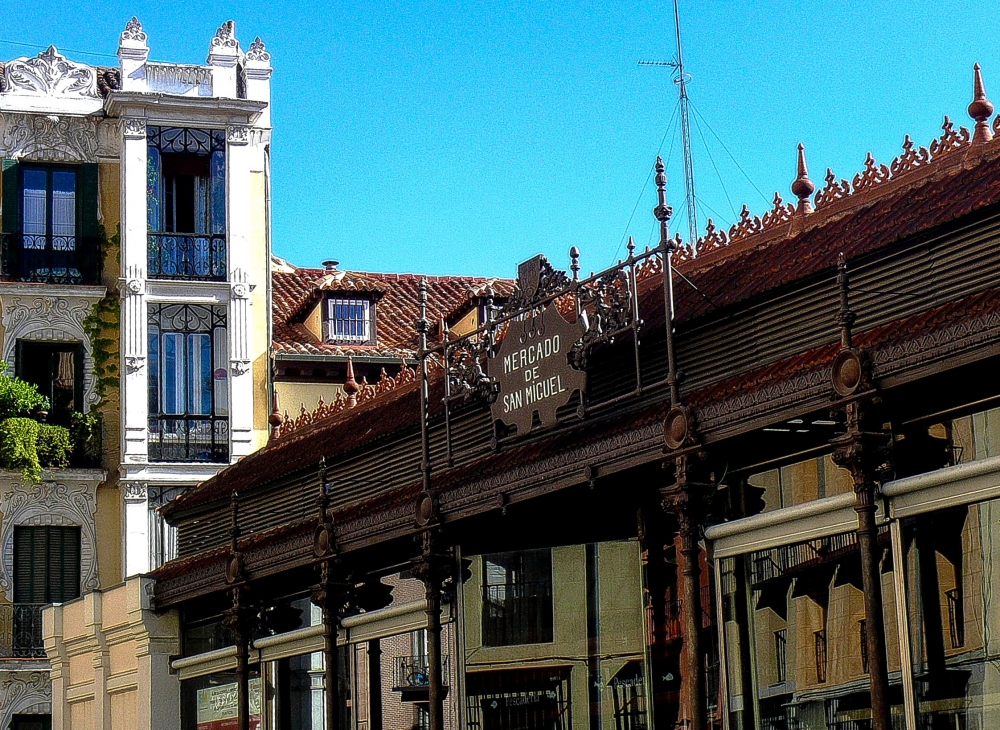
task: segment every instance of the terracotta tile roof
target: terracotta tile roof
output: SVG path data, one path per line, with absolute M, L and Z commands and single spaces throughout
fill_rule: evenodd
M 726 306 L 741 303 L 767 292 L 826 270 L 833 271 L 840 251 L 849 261 L 907 239 L 931 233 L 935 228 L 1000 202 L 1000 137 L 981 145 L 970 144 L 967 130 L 947 132 L 950 143 L 931 144 L 931 154 L 921 147 L 923 163 L 904 165 L 896 160 L 874 179 L 868 169 L 854 178 L 853 192 L 845 193 L 823 205 L 823 191 L 817 193 L 818 211 L 805 216 L 787 211 L 789 217 L 767 227 L 760 218 L 742 227 L 752 232 L 733 232 L 730 236 L 709 242 L 701 239 L 702 253 L 695 259 L 681 258 L 676 268 L 698 287 L 700 294 L 681 282 L 675 288 L 675 311 L 678 321 L 690 320 Z M 647 291 L 661 299 L 658 275 L 655 286 L 647 282 Z M 845 180 L 839 184 L 852 188 Z
M 332 275 L 324 269 L 298 268 L 291 271 L 275 271 L 272 275 L 273 287 L 274 353 L 347 356 L 414 357 L 417 336 L 414 326 L 419 310 L 419 283 L 425 278 L 428 285 L 428 317 L 432 323 L 450 316 L 486 293 L 486 288 L 492 286 L 497 297 L 507 296 L 514 287 L 511 280 L 476 277 L 425 276 L 414 274 L 394 274 L 359 272 L 337 272 L 343 276 Z M 373 345 L 323 343 L 314 336 L 300 323 L 326 291 L 364 292 L 380 295 L 376 308 L 377 343 Z

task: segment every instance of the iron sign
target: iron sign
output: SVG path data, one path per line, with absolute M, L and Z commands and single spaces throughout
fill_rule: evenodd
M 519 435 L 530 430 L 536 412 L 543 428 L 557 424 L 556 411 L 568 403 L 575 393 L 582 393 L 586 385 L 586 372 L 573 368 L 569 359 L 573 347 L 581 340 L 587 329 L 583 317 L 572 323 L 565 319 L 553 300 L 543 308 L 527 311 L 523 317 L 510 320 L 503 341 L 488 362 L 488 376 L 499 385 L 498 396 L 491 406 L 494 419 L 516 428 Z M 518 287 L 530 297 L 539 289 L 540 257 L 524 262 L 519 268 Z

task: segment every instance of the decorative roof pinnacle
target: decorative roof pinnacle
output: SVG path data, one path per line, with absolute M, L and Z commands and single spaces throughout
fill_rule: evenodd
M 665 174 L 665 168 L 661 157 L 657 156 L 655 167 L 656 174 L 655 179 L 655 183 L 657 187 L 658 203 L 653 210 L 653 215 L 660 223 L 660 242 L 661 246 L 667 247 L 669 239 L 669 221 L 672 215 L 672 208 L 666 203 L 666 188 L 667 178 Z
M 813 212 L 813 206 L 809 198 L 815 190 L 815 184 L 809 177 L 804 148 L 803 144 L 799 143 L 797 148 L 798 152 L 797 159 L 797 176 L 791 186 L 791 192 L 799 199 L 797 209 L 798 213 L 804 215 Z
M 361 389 L 355 378 L 352 358 L 349 356 L 347 360 L 347 375 L 346 380 L 343 386 L 343 391 L 346 393 L 348 401 L 348 407 L 354 407 L 357 403 L 357 395 Z
M 275 389 L 272 399 L 272 411 L 269 416 L 269 424 L 274 428 L 279 427 L 282 423 L 282 418 L 279 403 L 279 399 L 277 391 Z
M 126 25 L 124 31 L 120 34 L 120 39 L 134 41 L 138 44 L 145 44 L 148 38 L 147 34 L 143 30 L 141 23 L 135 15 Z
M 988 119 L 994 113 L 994 106 L 987 98 L 982 78 L 980 66 L 977 62 L 974 66 L 974 98 L 968 108 L 968 114 L 976 121 L 972 142 L 976 144 L 988 142 L 993 138 L 993 133 L 988 123 Z

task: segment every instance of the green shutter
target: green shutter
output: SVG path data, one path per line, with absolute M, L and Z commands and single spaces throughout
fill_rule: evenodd
M 81 270 L 85 283 L 97 283 L 101 273 L 100 269 L 101 257 L 98 230 L 98 211 L 99 207 L 98 190 L 98 165 L 93 163 L 79 165 L 77 193 L 78 218 L 78 236 Z
M 80 596 L 80 537 L 80 527 L 46 526 L 16 526 L 14 530 L 14 603 L 40 603 L 63 602 Z
M 20 186 L 18 161 L 12 158 L 2 158 L 2 169 L 2 199 L 0 199 L 0 219 L 2 219 L 2 232 L 7 240 L 0 240 L 0 275 L 8 275 L 14 270 L 16 250 L 14 243 L 15 234 L 20 230 Z
M 18 161 L 11 158 L 2 158 L 2 204 L 2 209 L 0 209 L 0 217 L 2 217 L 2 230 L 6 233 L 11 233 L 19 231 L 20 205 L 20 197 L 18 171 Z

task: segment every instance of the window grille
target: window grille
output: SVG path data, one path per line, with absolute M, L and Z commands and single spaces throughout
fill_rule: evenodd
M 371 338 L 371 302 L 364 299 L 350 299 L 335 297 L 327 300 L 327 310 L 325 340 L 339 342 L 368 342 Z
M 815 653 L 817 680 L 818 683 L 825 683 L 827 676 L 827 644 L 826 631 L 822 630 L 814 632 L 815 642 Z
M 787 677 L 787 629 L 782 629 L 774 633 L 775 643 L 775 661 L 777 682 L 782 683 L 786 681 Z
M 225 131 L 151 126 L 147 128 L 147 183 L 148 271 L 150 278 L 220 280 L 226 279 L 226 230 Z

